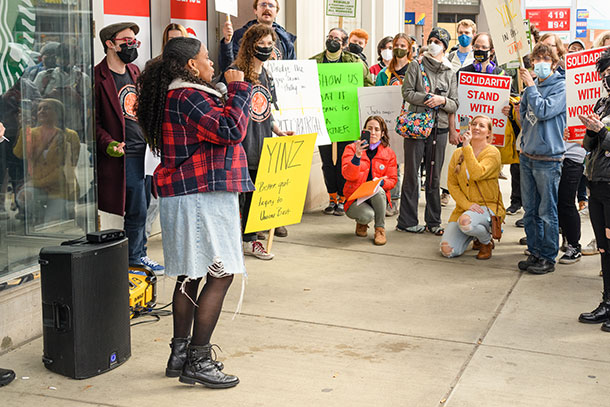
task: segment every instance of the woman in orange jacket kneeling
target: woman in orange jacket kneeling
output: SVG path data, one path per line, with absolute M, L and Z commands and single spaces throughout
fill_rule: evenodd
M 499 150 L 489 143 L 492 136 L 492 121 L 488 116 L 479 115 L 474 117 L 470 125 L 470 130 L 461 135 L 463 146 L 455 151 L 449 164 L 448 183 L 449 190 L 456 203 L 456 207 L 450 217 L 449 222 L 442 239 L 440 249 L 443 256 L 451 258 L 462 255 L 466 250 L 470 242 L 474 240 L 473 249 L 479 249 L 476 259 L 490 259 L 494 245 L 491 233 L 491 215 L 497 215 L 504 219 L 505 213 L 498 181 L 501 165 L 501 158 Z
M 344 188 L 344 194 L 348 199 L 365 182 L 381 179 L 380 188 L 369 198 L 359 204 L 353 200 L 348 200 L 345 204 L 346 215 L 350 218 L 356 220 L 356 236 L 366 237 L 369 223 L 374 220 L 375 231 L 374 242 L 377 246 L 386 244 L 385 225 L 385 213 L 387 204 L 391 201 L 390 192 L 397 182 L 397 166 L 395 153 L 389 146 L 388 130 L 384 120 L 378 116 L 370 116 L 365 123 L 365 130 L 370 133 L 370 143 L 363 139 L 357 141 L 347 146 L 342 157 L 342 173 L 346 181 Z

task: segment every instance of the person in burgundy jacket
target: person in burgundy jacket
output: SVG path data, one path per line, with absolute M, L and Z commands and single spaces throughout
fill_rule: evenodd
M 145 247 L 146 243 L 145 230 L 147 207 L 144 166 L 144 159 L 146 144 L 135 114 L 136 98 L 136 83 L 140 73 L 139 68 L 131 63 L 137 58 L 140 42 L 135 38 L 140 29 L 135 23 L 123 22 L 104 27 L 100 32 L 100 36 L 106 56 L 94 69 L 95 81 L 95 104 L 98 184 L 98 206 L 99 210 L 124 217 L 124 228 L 129 241 L 129 264 L 143 264 L 150 267 L 159 275 L 165 268 L 147 257 Z
M 377 246 L 386 244 L 385 225 L 385 217 L 386 205 L 391 202 L 390 192 L 397 183 L 397 165 L 395 152 L 389 147 L 389 139 L 387 126 L 383 118 L 376 116 L 370 116 L 365 123 L 365 130 L 370 132 L 370 143 L 361 139 L 347 146 L 342 157 L 342 173 L 346 181 L 344 188 L 344 195 L 348 199 L 345 204 L 346 215 L 350 218 L 356 220 L 356 236 L 366 237 L 369 223 L 374 220 L 375 231 L 374 242 Z M 380 179 L 382 180 L 380 184 L 381 188 L 372 196 L 360 204 L 349 198 L 364 182 Z

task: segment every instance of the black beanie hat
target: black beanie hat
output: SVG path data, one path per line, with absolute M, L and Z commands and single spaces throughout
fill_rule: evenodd
M 436 38 L 441 41 L 444 45 L 446 51 L 448 48 L 449 42 L 451 39 L 449 32 L 445 29 L 441 27 L 436 27 L 434 28 L 433 28 L 428 37 L 428 43 L 431 37 L 432 38 Z

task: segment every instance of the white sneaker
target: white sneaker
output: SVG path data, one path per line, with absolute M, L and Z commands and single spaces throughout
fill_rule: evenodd
M 583 247 L 581 251 L 582 255 L 594 255 L 599 254 L 599 251 L 597 247 L 596 240 L 597 239 L 593 239 L 587 246 Z
M 251 242 L 243 242 L 244 255 L 253 256 L 263 260 L 270 260 L 274 258 L 274 254 L 268 253 L 262 244 L 258 241 L 253 241 Z

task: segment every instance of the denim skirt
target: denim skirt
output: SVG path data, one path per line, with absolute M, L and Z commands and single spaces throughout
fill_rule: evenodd
M 238 195 L 236 192 L 216 191 L 169 197 L 160 197 L 159 201 L 165 270 L 165 274 L 171 277 L 186 276 L 192 279 L 204 278 L 208 273 L 215 277 L 222 277 L 229 274 L 245 274 Z

